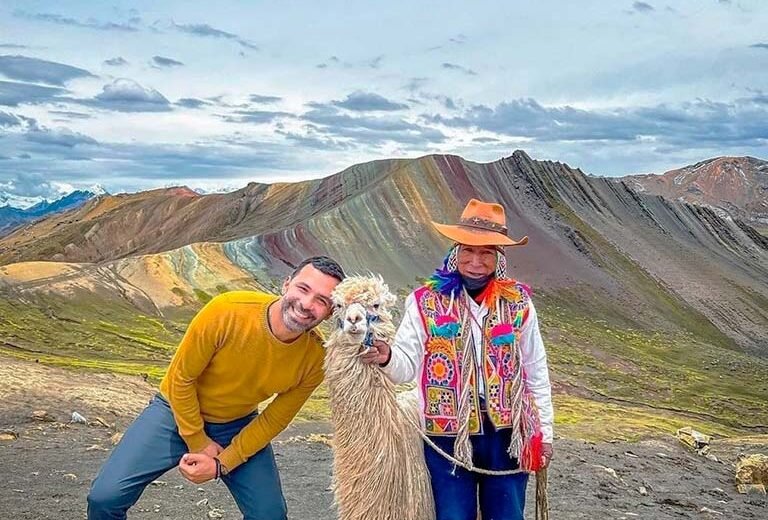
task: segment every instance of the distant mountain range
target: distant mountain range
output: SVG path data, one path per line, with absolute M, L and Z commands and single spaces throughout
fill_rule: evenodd
M 54 214 L 63 212 L 80 207 L 92 198 L 108 194 L 101 186 L 95 186 L 87 190 L 76 190 L 52 202 L 42 198 L 18 197 L 10 194 L 0 193 L 0 236 L 4 236 L 25 224 Z M 37 201 L 30 205 L 35 199 Z
M 535 160 L 518 150 L 510 156 L 490 163 L 476 163 L 451 155 L 432 155 L 410 160 L 384 160 L 361 164 L 321 179 L 296 183 L 252 184 L 232 193 L 201 195 L 185 187 L 92 198 L 79 207 L 29 224 L 0 239 L 0 351 L 61 364 L 160 374 L 191 314 L 217 293 L 242 288 L 276 289 L 300 259 L 322 253 L 338 259 L 349 273 L 380 273 L 401 297 L 437 268 L 450 244 L 433 230 L 430 221 L 454 223 L 467 201 L 473 197 L 503 203 L 513 237 L 530 236 L 529 245 L 507 251 L 510 274 L 533 287 L 558 394 L 568 396 L 569 409 L 560 401 L 560 414 L 588 414 L 595 402 L 606 402 L 685 417 L 712 420 L 721 425 L 768 432 L 768 240 L 745 219 L 755 194 L 736 197 L 736 190 L 727 193 L 741 216 L 732 216 L 704 199 L 698 204 L 654 194 L 635 178 L 611 179 L 589 176 L 563 163 Z M 717 183 L 702 185 L 716 197 Z M 706 168 L 693 166 L 685 180 Z M 755 189 L 755 180 L 740 185 L 747 190 Z M 755 179 L 761 179 L 762 166 L 757 162 Z
M 266 232 L 289 227 L 326 211 L 367 190 L 369 185 L 411 161 L 401 160 L 386 160 L 354 166 L 338 174 L 322 179 L 297 183 L 251 184 L 237 191 L 202 195 L 186 187 L 164 188 L 135 193 L 100 197 L 81 206 L 76 210 L 51 216 L 0 239 L 0 263 L 49 259 L 72 262 L 96 262 L 139 254 L 156 253 L 200 242 L 220 242 L 259 235 Z
M 659 195 L 671 200 L 680 200 L 710 207 L 722 215 L 727 215 L 744 220 L 763 231 L 768 231 L 768 161 L 758 159 L 751 157 L 720 157 L 706 160 L 693 165 L 669 171 L 661 175 L 640 175 L 624 177 L 623 180 L 638 191 Z
M 44 197 L 36 196 L 22 196 L 12 193 L 5 192 L 0 189 L 0 207 L 9 206 L 21 209 L 25 209 L 35 205 L 44 200 Z

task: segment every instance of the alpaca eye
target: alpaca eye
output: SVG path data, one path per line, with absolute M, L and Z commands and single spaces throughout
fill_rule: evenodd
M 381 304 L 377 303 L 373 305 L 373 309 L 379 309 L 380 305 Z

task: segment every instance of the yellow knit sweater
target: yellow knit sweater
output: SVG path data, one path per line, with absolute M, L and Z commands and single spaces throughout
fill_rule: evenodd
M 192 320 L 160 386 L 161 393 L 169 401 L 180 433 L 191 452 L 200 451 L 211 441 L 204 431 L 204 422 L 221 423 L 241 418 L 255 411 L 260 403 L 276 394 L 276 398 L 234 438 L 218 458 L 231 471 L 265 446 L 287 426 L 313 391 L 324 379 L 322 338 L 314 331 L 307 332 L 291 343 L 283 343 L 271 333 L 267 320 L 268 306 L 278 298 L 271 295 L 247 291 L 224 293 L 210 301 Z

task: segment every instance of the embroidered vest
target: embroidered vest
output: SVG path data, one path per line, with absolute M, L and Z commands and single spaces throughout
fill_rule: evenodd
M 464 345 L 474 346 L 465 339 L 472 334 L 470 321 L 465 324 L 466 330 L 462 330 L 462 304 L 457 298 L 451 306 L 450 298 L 423 286 L 414 293 L 427 338 L 420 380 L 426 434 L 452 436 L 458 431 L 459 398 L 462 388 L 461 361 Z M 530 398 L 525 392 L 518 338 L 521 329 L 527 321 L 529 312 L 530 290 L 524 284 L 514 283 L 514 290 L 492 302 L 481 327 L 482 340 L 481 357 L 475 371 L 483 380 L 485 404 L 489 418 L 496 428 L 509 428 L 520 423 L 525 400 Z M 479 399 L 475 377 L 470 379 L 471 389 L 471 411 L 469 421 L 469 433 L 482 433 L 482 423 L 479 414 Z

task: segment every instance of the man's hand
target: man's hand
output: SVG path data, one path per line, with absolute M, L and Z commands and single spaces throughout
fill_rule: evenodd
M 216 478 L 216 462 L 213 457 L 207 455 L 202 453 L 186 453 L 181 459 L 178 466 L 181 473 L 186 479 L 196 484 L 200 484 Z
M 217 456 L 224 451 L 221 445 L 212 440 L 206 447 L 199 451 L 194 453 L 204 454 L 212 458 Z
M 382 365 L 389 362 L 391 354 L 391 350 L 389 345 L 383 341 L 379 340 L 375 340 L 372 346 L 370 347 L 362 354 L 360 359 L 365 363 Z
M 549 464 L 553 455 L 553 447 L 552 443 L 542 443 L 542 467 L 544 468 L 548 467 Z

